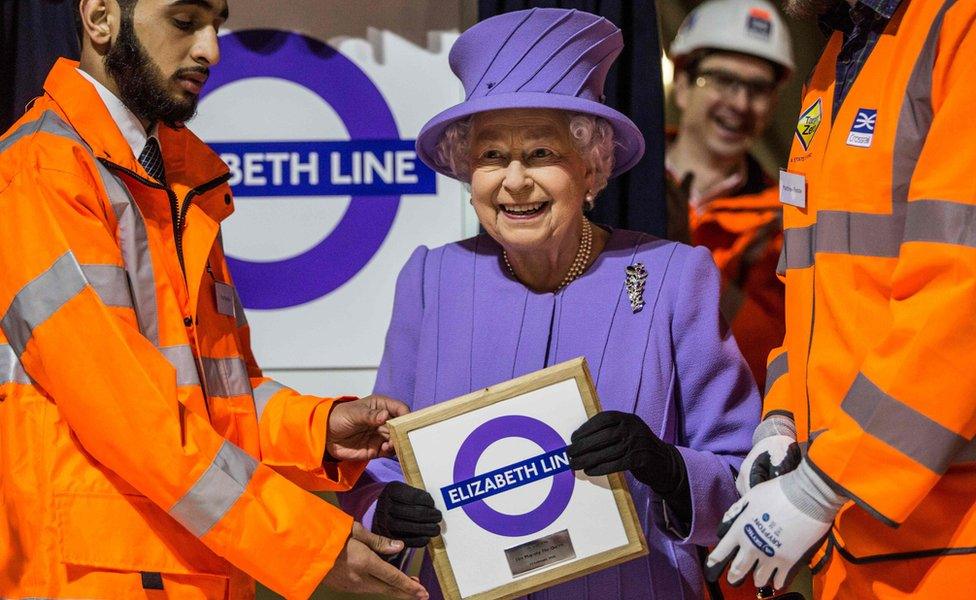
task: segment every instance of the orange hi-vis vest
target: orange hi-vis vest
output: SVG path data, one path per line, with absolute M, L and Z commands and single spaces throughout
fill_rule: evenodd
M 857 564 L 976 553 L 976 337 L 976 129 L 972 107 L 976 106 L 976 3 L 971 0 L 905 0 L 887 26 L 840 107 L 833 107 L 835 67 L 843 36 L 835 31 L 807 86 L 787 171 L 806 177 L 805 207 L 784 207 L 785 244 L 780 263 L 786 282 L 786 332 L 784 345 L 771 353 L 764 412 L 785 411 L 795 418 L 800 438 L 810 441 L 808 457 L 818 471 L 853 500 L 836 518 L 831 541 L 833 559 Z
M 233 211 L 226 165 L 189 131 L 158 127 L 166 174 L 166 185 L 150 177 L 138 162 L 94 88 L 76 71 L 77 63 L 60 60 L 45 82 L 45 94 L 0 140 L 0 508 L 0 598 L 135 598 L 163 589 L 167 598 L 249 598 L 255 595 L 253 577 L 286 597 L 308 597 L 331 568 L 351 529 L 351 518 L 305 490 L 347 489 L 361 473 L 364 464 L 323 462 L 328 415 L 334 400 L 301 395 L 263 376 L 250 352 L 248 328 L 224 259 L 218 224 Z
M 693 209 L 689 210 L 691 244 L 707 246 L 722 275 L 721 310 L 758 385 L 763 387 L 766 376 L 766 357 L 782 341 L 784 333 L 784 284 L 777 278 L 776 268 L 783 241 L 781 214 L 777 186 L 771 182 L 763 191 L 711 200 L 700 215 Z

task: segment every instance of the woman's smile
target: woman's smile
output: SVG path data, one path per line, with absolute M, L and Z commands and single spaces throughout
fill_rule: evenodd
M 542 214 L 551 205 L 551 201 L 540 201 L 532 203 L 504 204 L 499 206 L 499 212 L 509 219 L 519 221 L 525 221 L 530 220 Z

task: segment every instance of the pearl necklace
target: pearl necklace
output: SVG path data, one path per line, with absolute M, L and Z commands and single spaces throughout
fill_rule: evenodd
M 583 230 L 580 244 L 573 262 L 569 270 L 566 275 L 554 291 L 558 291 L 581 276 L 585 271 L 589 263 L 592 247 L 592 223 L 584 217 L 583 222 Z M 505 265 L 508 271 L 512 276 L 518 278 L 508 259 L 507 253 L 504 249 L 502 254 Z

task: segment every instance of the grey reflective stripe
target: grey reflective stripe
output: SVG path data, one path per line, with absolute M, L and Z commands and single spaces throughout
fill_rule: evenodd
M 200 385 L 200 381 L 195 358 L 189 345 L 178 345 L 176 346 L 160 347 L 159 350 L 176 370 L 178 386 Z
M 46 271 L 27 284 L 18 292 L 0 323 L 15 353 L 18 357 L 23 353 L 27 343 L 33 334 L 33 330 L 53 315 L 60 307 L 80 293 L 87 283 L 80 267 L 73 254 L 69 251 L 56 260 Z
M 899 114 L 893 147 L 892 170 L 892 200 L 895 205 L 907 203 L 909 186 L 933 119 L 933 110 L 931 98 L 933 73 L 940 34 L 945 13 L 957 0 L 947 0 L 936 14 L 916 61 L 906 86 L 904 99 Z
M 201 361 L 203 366 L 205 389 L 209 397 L 220 396 L 224 397 L 244 395 L 250 395 L 251 387 L 246 365 L 242 358 L 238 357 L 228 358 L 215 358 L 203 357 Z
M 785 276 L 787 268 L 786 253 L 786 244 L 784 243 L 778 258 L 776 269 L 776 273 L 780 276 Z
M 132 300 L 127 277 L 123 268 L 115 265 L 102 265 L 82 264 L 81 268 L 87 280 L 95 290 L 104 304 L 114 307 L 132 307 Z
M 976 440 L 971 440 L 968 444 L 959 451 L 953 459 L 952 464 L 962 464 L 976 461 Z
M 159 346 L 159 322 L 155 280 L 146 227 L 142 214 L 125 185 L 100 162 L 95 162 L 118 219 L 118 239 L 126 272 L 132 288 L 133 305 L 141 333 L 154 345 Z
M 253 390 L 253 397 L 257 419 L 260 420 L 262 414 L 270 399 L 279 391 L 287 388 L 283 385 L 273 380 L 268 380 L 261 384 Z
M 777 380 L 788 372 L 788 353 L 784 352 L 778 356 L 768 365 L 767 369 L 764 396 L 768 394 L 772 386 Z
M 909 406 L 888 395 L 862 374 L 858 374 L 841 405 L 842 410 L 854 419 L 864 431 L 881 440 L 918 463 L 938 474 L 944 473 L 954 458 L 969 443 L 967 439 L 950 430 Z
M 929 200 L 919 200 L 908 203 L 904 241 L 934 242 L 971 247 L 976 247 L 976 206 L 947 201 Z
M 225 440 L 208 468 L 181 499 L 167 512 L 197 537 L 202 537 L 220 520 L 241 496 L 246 488 L 258 464 L 255 459 L 230 442 Z
M 817 215 L 815 252 L 834 253 L 878 257 L 898 257 L 904 223 L 904 211 L 896 206 L 893 214 L 875 214 L 838 211 L 819 211 Z
M 0 344 L 0 386 L 7 383 L 30 384 L 31 380 L 24 370 L 13 349 L 10 345 L 4 344 Z
M 24 124 L 0 142 L 0 154 L 21 139 L 39 132 L 49 133 L 70 139 L 75 142 L 88 147 L 78 134 L 64 122 L 58 115 L 51 111 L 44 111 L 38 119 Z
M 891 258 L 898 257 L 904 224 L 904 209 L 896 207 L 895 214 L 888 215 L 824 210 L 817 213 L 817 223 L 806 227 L 785 229 L 784 234 L 785 265 L 787 269 L 799 269 L 813 266 L 816 252 Z
M 814 254 L 815 224 L 806 227 L 796 228 L 785 228 L 784 233 L 784 241 L 782 255 L 786 258 L 781 260 L 785 266 L 784 270 L 805 268 L 813 265 Z
M 235 309 L 236 327 L 242 327 L 248 325 L 248 324 L 242 303 L 239 296 L 236 286 L 235 285 L 234 290 Z

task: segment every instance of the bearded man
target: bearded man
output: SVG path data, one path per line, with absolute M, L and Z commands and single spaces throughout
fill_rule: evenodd
M 302 395 L 262 375 L 251 354 L 247 322 L 227 268 L 219 233 L 221 221 L 234 210 L 226 165 L 183 125 L 194 114 L 202 86 L 219 58 L 218 31 L 228 16 L 227 0 L 80 0 L 78 17 L 83 49 L 80 64 L 62 59 L 50 70 L 44 94 L 0 140 L 0 519 L 0 593 L 4 598 L 253 598 L 255 578 L 286 597 L 307 597 L 319 587 L 426 599 L 427 591 L 374 553 L 395 554 L 404 546 L 366 531 L 345 514 L 307 491 L 349 489 L 368 460 L 391 452 L 385 421 L 408 410 L 403 403 L 381 396 L 333 399 Z
M 976 63 L 976 3 L 963 0 L 790 0 L 787 7 L 796 17 L 817 17 L 832 37 L 807 83 L 789 161 L 780 178 L 780 199 L 784 204 L 784 252 L 779 262 L 786 289 L 786 331 L 783 345 L 770 354 L 764 414 L 740 474 L 748 489 L 726 514 L 719 543 L 709 558 L 709 576 L 715 578 L 729 564 L 728 580 L 783 588 L 802 563 L 811 561 L 816 598 L 974 598 L 973 574 L 976 569 L 976 377 L 971 363 L 976 353 L 976 187 L 973 183 L 972 107 L 976 101 L 972 73 Z M 796 443 L 809 446 L 796 467 L 787 448 Z

